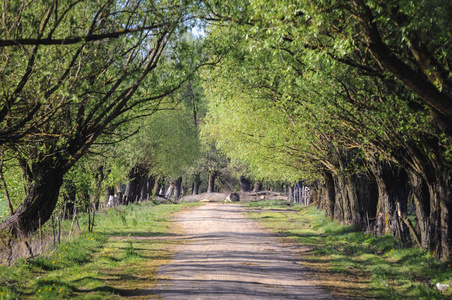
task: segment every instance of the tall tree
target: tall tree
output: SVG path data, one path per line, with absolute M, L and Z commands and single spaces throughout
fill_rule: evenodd
M 175 1 L 96 1 L 75 1 L 33 1 L 29 3 L 15 4 L 4 1 L 1 47 L 3 61 L 1 75 L 2 86 L 0 120 L 7 133 L 12 129 L 21 127 L 16 138 L 6 136 L 5 141 L 8 148 L 15 153 L 30 183 L 26 198 L 13 214 L 1 224 L 0 228 L 16 236 L 28 236 L 39 227 L 39 218 L 44 222 L 48 220 L 56 204 L 63 177 L 88 150 L 102 133 L 110 132 L 127 121 L 148 115 L 158 110 L 161 99 L 178 89 L 194 69 L 193 64 L 185 64 L 183 51 L 189 48 L 183 43 L 172 43 L 172 39 L 183 33 L 193 15 L 194 4 Z M 165 49 L 170 45 L 172 57 L 164 55 Z
M 249 4 L 248 9 L 241 8 L 242 14 L 223 17 L 222 22 L 230 22 L 230 27 L 211 28 L 209 34 L 216 43 L 215 52 L 224 56 L 222 69 L 218 68 L 207 75 L 208 96 L 212 103 L 206 131 L 218 139 L 218 145 L 230 156 L 246 160 L 255 171 L 267 170 L 271 176 L 278 176 L 279 172 L 270 174 L 276 169 L 296 177 L 322 177 L 331 188 L 327 189 L 329 196 L 328 213 L 343 222 L 362 226 L 364 214 L 369 213 L 378 220 L 371 227 L 378 233 L 391 233 L 402 238 L 405 234 L 404 213 L 408 191 L 399 187 L 407 185 L 409 173 L 418 178 L 410 180 L 419 187 L 425 184 L 431 192 L 417 195 L 418 217 L 423 224 L 424 247 L 439 257 L 450 258 L 450 183 L 446 174 L 450 174 L 450 141 L 444 140 L 444 126 L 438 129 L 434 109 L 425 109 L 421 98 L 398 81 L 386 76 L 385 70 L 365 52 L 367 45 L 355 40 L 340 27 L 337 35 L 328 34 L 329 30 L 339 25 L 332 22 L 345 13 L 333 4 L 330 11 L 324 11 L 322 7 L 310 6 L 298 11 L 291 4 L 277 6 L 266 1 Z M 376 200 L 363 191 L 370 181 L 362 180 L 363 173 L 377 181 L 379 195 Z M 347 23 L 340 26 L 350 26 L 349 31 L 355 27 Z M 225 16 L 221 11 L 217 16 Z

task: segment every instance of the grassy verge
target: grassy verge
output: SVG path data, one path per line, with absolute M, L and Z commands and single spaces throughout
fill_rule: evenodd
M 0 299 L 62 299 L 66 298 L 75 299 L 114 299 L 123 296 L 132 296 L 136 299 L 149 297 L 148 289 L 156 282 L 156 269 L 171 257 L 170 248 L 176 241 L 170 237 L 176 234 L 170 230 L 170 216 L 176 212 L 197 204 L 159 205 L 155 206 L 151 203 L 140 203 L 111 210 L 96 216 L 95 232 L 90 234 L 84 233 L 70 241 L 62 243 L 39 257 L 28 260 L 22 259 L 12 266 L 0 266 Z
M 306 266 L 311 274 L 322 281 L 323 285 L 330 289 L 338 296 L 347 298 L 418 299 L 452 299 L 452 286 L 443 293 L 437 290 L 435 286 L 437 282 L 448 283 L 452 280 L 452 270 L 451 263 L 441 262 L 417 248 L 406 248 L 399 244 L 396 240 L 389 236 L 378 237 L 360 232 L 349 226 L 343 226 L 324 217 L 324 213 L 310 207 L 306 208 L 298 205 L 289 205 L 284 201 L 269 201 L 247 203 L 250 217 L 257 220 L 265 227 L 274 232 L 278 233 L 290 242 L 299 244 L 301 264 Z

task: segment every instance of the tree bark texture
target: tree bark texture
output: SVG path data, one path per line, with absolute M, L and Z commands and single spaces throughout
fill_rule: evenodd
M 288 200 L 290 203 L 294 203 L 294 189 L 292 185 L 293 184 L 288 184 Z
M 399 210 L 404 217 L 407 213 L 407 206 L 409 193 L 408 182 L 408 177 L 405 171 L 400 168 L 381 161 L 373 161 L 371 164 L 371 168 L 376 180 L 378 187 L 379 197 L 376 216 L 377 219 L 375 232 L 379 235 L 390 234 L 397 237 L 401 240 L 405 242 L 409 234 L 407 226 L 398 216 L 398 212 Z
M 431 238 L 430 210 L 429 191 L 424 179 L 419 175 L 414 172 L 409 172 L 409 177 L 412 190 L 413 201 L 416 208 L 416 228 L 418 233 L 420 237 L 420 242 L 423 249 L 427 250 L 430 248 Z
M 334 218 L 335 200 L 336 200 L 335 193 L 335 186 L 333 176 L 331 172 L 327 171 L 325 171 L 323 176 L 325 185 L 325 189 L 326 195 L 325 194 L 326 203 L 325 207 L 326 211 L 326 216 L 333 218 Z
M 34 170 L 34 180 L 29 188 L 29 192 L 26 197 L 23 203 L 19 206 L 14 214 L 1 223 L 0 229 L 7 232 L 16 237 L 23 237 L 28 238 L 34 232 L 39 229 L 40 223 L 43 224 L 50 219 L 57 203 L 60 189 L 62 185 L 64 172 L 50 168 L 46 168 L 41 170 Z
M 435 172 L 423 173 L 428 176 L 427 184 L 430 198 L 430 219 L 431 223 L 430 238 L 430 250 L 436 257 L 445 260 L 451 259 L 452 246 L 451 241 L 451 222 L 450 211 L 452 207 L 451 198 L 452 194 L 451 191 L 451 185 L 449 172 L 438 168 L 433 171 Z
M 342 190 L 344 187 L 339 183 L 341 182 L 338 177 L 339 176 L 334 176 L 333 178 L 334 182 L 335 194 L 335 202 L 334 200 L 335 205 L 334 210 L 333 219 L 341 223 L 343 225 L 345 221 L 344 202 L 343 196 L 344 194 Z

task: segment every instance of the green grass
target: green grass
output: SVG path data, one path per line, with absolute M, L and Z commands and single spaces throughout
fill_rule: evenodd
M 155 277 L 157 268 L 172 256 L 169 249 L 175 241 L 170 239 L 170 216 L 177 211 L 198 204 L 160 205 L 154 205 L 150 203 L 140 203 L 110 210 L 96 216 L 96 225 L 93 233 L 84 233 L 70 241 L 64 242 L 54 248 L 50 248 L 45 254 L 30 260 L 21 259 L 12 266 L 0 266 L 0 299 L 65 299 L 114 299 L 126 295 L 138 295 L 141 288 L 145 289 L 157 281 Z M 87 227 L 87 218 L 82 216 L 80 221 L 82 229 Z
M 345 281 L 359 281 L 360 293 L 367 297 L 376 297 L 384 299 L 445 299 L 452 298 L 452 287 L 442 294 L 434 286 L 437 282 L 446 283 L 452 280 L 452 268 L 450 263 L 440 261 L 418 248 L 407 248 L 398 243 L 392 236 L 379 237 L 357 231 L 353 226 L 343 226 L 325 217 L 323 212 L 311 207 L 303 207 L 299 205 L 288 205 L 286 201 L 271 200 L 246 204 L 250 209 L 248 215 L 273 231 L 309 249 L 303 253 L 302 262 L 316 273 L 329 273 L 321 279 L 326 282 L 331 281 L 332 290 L 336 290 L 337 282 Z M 343 296 L 355 298 L 356 294 L 354 283 L 350 282 L 349 295 L 346 286 L 341 292 Z

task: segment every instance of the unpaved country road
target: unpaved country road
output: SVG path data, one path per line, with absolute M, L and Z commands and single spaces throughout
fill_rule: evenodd
M 182 245 L 177 246 L 175 256 L 172 262 L 162 267 L 159 271 L 160 282 L 152 292 L 160 299 L 334 299 L 326 291 L 314 285 L 304 274 L 303 268 L 289 249 L 278 242 L 277 238 L 259 228 L 255 222 L 246 218 L 244 214 L 246 209 L 236 204 L 210 203 L 186 212 L 178 216 L 177 222 L 181 222 L 184 229 L 181 237 L 187 242 Z

